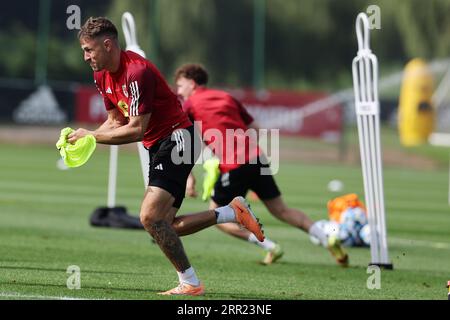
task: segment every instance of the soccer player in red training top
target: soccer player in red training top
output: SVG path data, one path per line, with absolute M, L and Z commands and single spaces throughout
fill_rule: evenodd
M 243 225 L 263 242 L 264 238 L 260 224 L 242 197 L 233 198 L 229 204 L 213 210 L 175 217 L 184 199 L 187 178 L 198 156 L 194 151 L 200 149 L 194 147 L 195 141 L 200 141 L 191 122 L 184 112 L 177 97 L 170 89 L 167 83 L 155 66 L 150 62 L 134 52 L 120 50 L 117 29 L 108 19 L 101 17 L 91 18 L 85 22 L 78 35 L 81 47 L 84 53 L 84 59 L 91 67 L 94 72 L 94 81 L 100 93 L 103 97 L 108 116 L 106 121 L 94 131 L 80 128 L 68 136 L 68 141 L 72 143 L 88 134 L 92 134 L 98 143 L 119 145 L 142 140 L 144 145 L 149 152 L 149 185 L 145 192 L 140 211 L 140 218 L 143 225 L 176 269 L 180 284 L 176 288 L 162 293 L 168 295 L 203 295 L 205 286 L 199 281 L 193 268 L 188 260 L 179 236 L 193 233 L 215 224 L 233 221 Z
M 296 209 L 290 208 L 286 205 L 271 174 L 261 175 L 262 170 L 269 168 L 267 159 L 256 143 L 235 143 L 239 141 L 245 141 L 245 131 L 250 128 L 258 129 L 252 118 L 239 101 L 223 91 L 206 88 L 208 80 L 208 72 L 199 64 L 186 64 L 177 69 L 175 76 L 177 91 L 184 99 L 184 109 L 192 120 L 199 121 L 204 142 L 212 148 L 220 163 L 219 167 L 221 174 L 214 187 L 214 194 L 210 203 L 210 210 L 224 205 L 237 196 L 245 196 L 249 189 L 253 190 L 265 205 L 269 212 L 277 218 L 318 238 L 323 246 L 329 249 L 339 265 L 348 266 L 348 256 L 343 250 L 338 237 L 327 237 L 321 228 L 304 213 Z M 217 225 L 221 230 L 232 235 L 259 245 L 270 252 L 262 263 L 269 264 L 281 256 L 282 252 L 277 244 L 266 238 L 262 243 L 246 230 L 240 229 L 234 222 Z M 193 186 L 195 182 L 191 180 L 189 184 L 191 189 L 188 193 L 194 194 Z M 226 137 L 226 131 L 232 129 L 234 137 Z M 238 159 L 244 159 L 243 163 L 236 161 Z M 230 145 L 229 141 L 235 141 Z

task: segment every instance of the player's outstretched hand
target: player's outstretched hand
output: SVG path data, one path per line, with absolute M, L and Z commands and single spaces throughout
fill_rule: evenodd
M 92 132 L 83 128 L 79 128 L 68 135 L 68 142 L 72 144 L 73 144 L 78 140 L 81 138 L 85 137 L 86 135 L 93 134 Z

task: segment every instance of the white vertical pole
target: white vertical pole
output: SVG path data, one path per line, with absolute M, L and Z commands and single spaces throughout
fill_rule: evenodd
M 369 22 L 366 14 L 360 13 L 356 20 L 356 29 L 358 44 L 358 52 L 353 61 L 352 68 L 355 98 L 355 102 L 358 124 L 358 130 L 363 177 L 365 197 L 368 212 L 371 240 L 370 238 L 371 260 L 371 264 L 392 268 L 392 264 L 389 262 L 386 233 L 384 199 L 380 140 L 379 121 L 378 78 L 378 64 L 376 56 L 371 51 L 369 45 Z
M 107 204 L 108 208 L 112 208 L 115 207 L 116 193 L 117 168 L 118 158 L 118 146 L 113 144 L 110 148 L 110 155 L 109 172 L 108 191 L 108 195 Z
M 124 35 L 126 42 L 126 49 L 137 53 L 144 57 L 146 57 L 145 53 L 138 44 L 137 39 L 134 19 L 131 13 L 125 11 L 122 16 L 122 27 Z M 140 160 L 143 177 L 144 183 L 144 188 L 148 187 L 148 177 L 149 167 L 148 169 L 149 161 L 149 156 L 141 141 L 137 143 Z
M 137 143 L 140 159 L 142 172 L 143 176 L 144 184 L 144 188 L 148 187 L 149 173 L 149 155 L 148 151 L 144 147 L 142 142 Z

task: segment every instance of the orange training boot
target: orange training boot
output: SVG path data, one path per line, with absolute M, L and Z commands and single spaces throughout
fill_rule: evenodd
M 199 296 L 204 295 L 204 286 L 200 282 L 199 286 L 195 286 L 188 284 L 184 283 L 180 283 L 178 286 L 170 290 L 163 292 L 157 294 L 164 295 L 180 295 L 195 296 Z
M 253 233 L 260 242 L 264 241 L 265 237 L 262 228 L 262 224 L 259 223 L 259 218 L 258 220 L 250 208 L 250 206 L 241 195 L 233 199 L 230 203 L 229 206 L 234 210 L 237 222 L 244 226 L 248 230 Z

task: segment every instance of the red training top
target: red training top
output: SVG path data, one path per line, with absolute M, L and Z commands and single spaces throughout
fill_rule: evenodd
M 253 123 L 253 118 L 247 111 L 240 102 L 224 91 L 209 89 L 202 87 L 196 89 L 194 93 L 185 101 L 183 108 L 193 121 L 199 122 L 204 143 L 209 146 L 220 161 L 220 170 L 223 174 L 255 159 L 261 152 L 257 142 L 256 135 L 252 138 L 245 134 L 249 124 Z
M 113 73 L 103 70 L 98 72 L 94 72 L 94 81 L 100 93 L 103 97 L 106 110 L 110 110 L 116 107 L 127 119 L 131 116 L 138 116 L 143 114 L 152 113 L 143 139 L 144 146 L 148 148 L 154 144 L 159 140 L 168 136 L 176 129 L 189 127 L 192 124 L 187 116 L 183 111 L 177 96 L 174 94 L 161 74 L 154 64 L 141 56 L 131 51 L 121 51 L 120 66 L 117 72 Z

